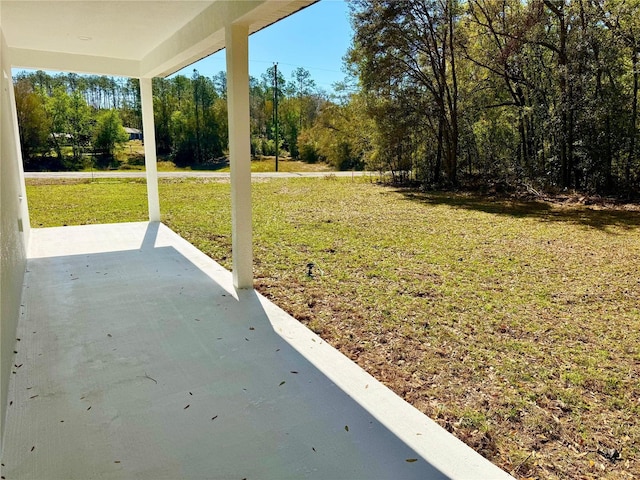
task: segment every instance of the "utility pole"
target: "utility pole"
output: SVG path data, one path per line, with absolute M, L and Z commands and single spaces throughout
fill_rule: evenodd
M 274 102 L 275 124 L 275 171 L 278 172 L 278 155 L 279 151 L 278 132 L 278 84 L 277 63 L 274 63 L 274 81 L 275 85 L 274 94 Z

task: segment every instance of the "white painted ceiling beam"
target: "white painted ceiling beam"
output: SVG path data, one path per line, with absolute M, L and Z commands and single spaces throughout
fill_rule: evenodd
M 141 68 L 145 76 L 166 76 L 225 47 L 225 26 L 236 22 L 240 18 L 264 2 L 264 0 L 243 1 L 220 1 L 213 3 L 187 24 L 164 41 L 144 58 L 141 63 Z
M 22 68 L 59 71 L 78 73 L 129 77 L 140 77 L 140 61 L 108 57 L 75 54 L 17 48 L 10 48 L 9 54 L 13 68 Z
M 251 34 L 317 1 L 317 0 L 142 0 L 116 1 L 112 0 L 46 1 L 0 0 L 2 15 L 0 19 L 9 49 L 11 62 L 14 67 L 133 77 L 167 76 L 225 47 L 225 25 L 244 25 Z

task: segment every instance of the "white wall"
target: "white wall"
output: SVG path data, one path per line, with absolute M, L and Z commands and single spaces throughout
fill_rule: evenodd
M 0 110 L 0 251 L 1 255 L 0 264 L 0 435 L 4 433 L 5 416 L 7 407 L 7 394 L 13 357 L 13 352 L 16 347 L 16 329 L 20 311 L 20 303 L 26 263 L 26 241 L 28 237 L 29 223 L 25 197 L 21 155 L 19 145 L 10 63 L 7 57 L 7 47 L 0 22 Z M 2 447 L 0 436 L 0 452 Z

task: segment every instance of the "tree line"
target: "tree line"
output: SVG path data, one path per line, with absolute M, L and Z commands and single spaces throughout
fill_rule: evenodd
M 253 155 L 286 155 L 309 162 L 324 161 L 339 169 L 366 169 L 392 172 L 394 180 L 417 182 L 427 187 L 467 184 L 520 184 L 535 189 L 575 189 L 604 193 L 640 193 L 640 143 L 638 132 L 638 100 L 640 84 L 640 0 L 351 0 L 349 9 L 355 38 L 343 61 L 348 74 L 331 95 L 317 88 L 308 70 L 297 68 L 287 80 L 274 65 L 258 78 L 250 77 L 251 150 Z M 34 72 L 16 76 L 16 95 L 25 162 L 40 168 L 77 168 L 87 150 L 108 155 L 112 144 L 101 145 L 95 129 L 123 126 L 141 128 L 139 89 L 137 80 Z M 153 80 L 154 110 L 158 153 L 180 165 L 206 168 L 224 159 L 227 149 L 226 77 L 224 71 L 207 78 L 195 70 L 190 77 L 182 75 Z M 61 143 L 72 144 L 66 156 Z
M 224 156 L 228 144 L 227 129 L 226 76 L 222 71 L 211 77 L 202 76 L 195 70 L 192 77 L 178 76 L 166 79 L 156 78 L 153 82 L 157 146 L 160 154 L 171 155 L 178 166 L 195 165 L 207 165 Z M 300 159 L 300 134 L 315 122 L 319 112 L 329 100 L 326 93 L 317 89 L 309 71 L 300 67 L 293 71 L 290 80 L 286 80 L 274 65 L 258 78 L 250 76 L 249 87 L 250 91 L 251 151 L 254 156 L 281 154 Z M 276 146 L 276 122 L 279 132 Z
M 129 138 L 123 132 L 123 126 L 142 129 L 139 83 L 136 79 L 118 79 L 101 76 L 82 76 L 74 74 L 50 74 L 38 71 L 18 73 L 15 80 L 15 93 L 25 167 L 29 169 L 68 170 L 86 168 L 88 161 L 98 167 L 114 166 L 115 148 Z M 226 76 L 224 71 L 207 78 L 194 69 L 192 76 L 177 75 L 167 79 L 157 78 L 153 79 L 154 112 L 156 143 L 159 156 L 171 160 L 179 167 L 207 168 L 225 160 L 228 147 L 226 88 Z M 317 87 L 309 72 L 298 67 L 287 81 L 274 65 L 258 78 L 250 77 L 251 153 L 255 156 L 278 154 L 312 162 L 333 160 L 317 150 L 301 148 L 302 133 L 313 126 L 320 112 L 331 102 L 328 95 Z M 276 122 L 278 129 L 278 138 L 276 147 Z
M 117 80 L 109 77 L 85 76 L 70 74 L 50 75 L 42 71 L 31 73 L 20 72 L 16 77 L 14 87 L 23 160 L 27 170 L 75 170 L 84 168 L 88 162 L 94 162 L 97 167 L 106 167 L 113 160 L 116 147 L 129 139 L 121 123 L 139 127 L 141 120 L 138 82 L 127 79 Z
M 512 183 L 521 182 L 547 189 L 570 188 L 601 192 L 639 191 L 640 173 L 638 130 L 638 98 L 640 67 L 640 1 L 634 0 L 353 0 L 350 8 L 355 41 L 346 59 L 361 88 L 350 100 L 351 107 L 360 110 L 369 123 L 368 136 L 351 144 L 369 166 L 395 172 L 400 176 L 409 172 L 423 184 L 455 184 L 471 178 Z

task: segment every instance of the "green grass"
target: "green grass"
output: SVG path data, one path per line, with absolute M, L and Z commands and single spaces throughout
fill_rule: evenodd
M 278 172 L 330 172 L 333 170 L 326 164 L 322 163 L 310 164 L 300 161 L 286 159 L 288 160 L 279 159 Z M 275 158 L 265 158 L 251 160 L 251 172 L 275 172 Z M 193 168 L 189 167 L 181 168 L 176 166 L 172 161 L 166 160 L 159 160 L 157 164 L 157 169 L 162 172 L 173 171 L 191 171 L 195 170 L 202 171 L 208 170 L 205 168 Z M 145 171 L 144 163 L 140 163 L 140 160 L 135 163 L 123 163 L 119 170 L 134 170 Z M 215 169 L 216 172 L 230 172 L 230 166 L 220 167 Z
M 116 179 L 101 179 L 92 181 L 62 180 L 27 180 L 28 198 L 32 227 L 45 227 L 67 225 L 106 223 L 114 223 L 124 221 L 143 221 L 148 219 L 147 209 L 146 184 L 144 179 L 128 179 L 124 181 Z
M 256 287 L 411 403 L 500 466 L 520 478 L 640 478 L 640 274 L 640 212 L 485 199 L 467 195 L 443 193 L 425 194 L 369 184 L 365 179 L 270 179 L 253 182 Z M 93 182 L 29 182 L 28 194 L 33 226 L 145 220 L 146 214 L 145 183 L 130 180 Z M 223 265 L 230 267 L 229 182 L 187 179 L 160 182 L 163 221 Z M 314 263 L 312 278 L 307 275 L 307 263 Z
M 117 170 L 132 171 L 145 171 L 144 156 L 144 144 L 139 140 L 132 140 L 117 148 L 116 154 L 116 158 L 120 164 Z M 278 171 L 283 172 L 329 172 L 333 170 L 330 166 L 325 163 L 319 163 L 311 164 L 287 158 L 279 158 Z M 158 159 L 157 166 L 159 172 L 190 171 L 197 170 L 201 171 L 212 170 L 219 172 L 230 172 L 230 166 L 222 166 L 218 168 L 205 168 L 177 167 L 173 161 L 163 157 Z M 275 172 L 275 156 L 269 157 L 261 157 L 251 160 L 251 172 Z M 62 151 L 65 156 L 72 156 L 72 146 L 63 146 Z M 90 161 L 87 157 L 87 166 L 83 171 L 92 171 L 93 167 L 89 166 Z
M 333 170 L 326 163 L 319 163 L 311 164 L 296 160 L 280 158 L 278 164 L 278 172 L 329 172 Z M 251 172 L 275 172 L 275 157 L 260 157 L 251 161 Z M 220 172 L 229 172 L 231 168 L 227 167 L 216 170 Z

